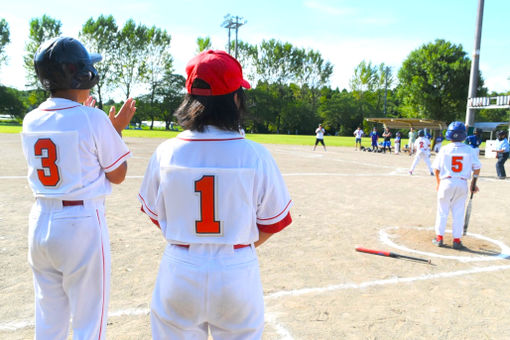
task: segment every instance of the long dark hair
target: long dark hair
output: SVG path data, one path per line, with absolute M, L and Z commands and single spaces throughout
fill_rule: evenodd
M 216 96 L 202 96 L 187 94 L 179 107 L 174 114 L 177 118 L 179 124 L 185 129 L 203 132 L 206 125 L 211 125 L 229 131 L 238 131 L 240 123 L 241 115 L 245 113 L 246 109 L 246 100 L 243 88 L 239 89 L 229 94 Z M 210 89 L 210 87 L 207 83 L 197 78 L 192 84 L 192 88 Z M 237 94 L 239 102 L 239 107 L 235 104 L 234 94 Z

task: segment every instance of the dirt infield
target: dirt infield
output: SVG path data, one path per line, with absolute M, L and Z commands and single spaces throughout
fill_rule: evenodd
M 420 163 L 412 177 L 407 172 L 412 160 L 407 154 L 378 154 L 356 151 L 354 147 L 312 151 L 313 135 L 308 146 L 267 145 L 280 167 L 295 203 L 292 209 L 293 224 L 258 249 L 266 304 L 266 324 L 264 339 L 510 339 L 510 290 L 507 285 L 510 278 L 509 188 L 510 180 L 496 180 L 495 159 L 483 159 L 479 185 L 481 192 L 474 197 L 469 234 L 463 240 L 468 249 L 461 251 L 431 245 L 436 207 L 434 178 L 428 174 L 424 163 Z M 125 138 L 134 156 L 129 162 L 128 179 L 107 198 L 107 211 L 112 253 L 112 286 L 107 335 L 108 339 L 150 339 L 149 303 L 165 241 L 158 231 L 140 211 L 136 197 L 149 157 L 161 139 Z M 33 199 L 25 178 L 26 170 L 18 135 L 0 134 L 0 140 L 4 148 L 0 180 L 0 339 L 33 339 L 33 293 L 31 272 L 27 263 L 27 217 Z M 355 252 L 356 245 L 430 259 L 433 265 Z M 451 245 L 451 235 L 446 234 L 446 245 Z

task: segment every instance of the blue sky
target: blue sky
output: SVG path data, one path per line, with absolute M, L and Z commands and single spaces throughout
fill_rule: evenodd
M 22 66 L 22 58 L 28 33 L 30 19 L 46 14 L 61 21 L 64 35 L 77 37 L 83 23 L 89 18 L 112 14 L 120 27 L 129 18 L 148 26 L 155 25 L 168 31 L 172 37 L 172 54 L 175 60 L 175 71 L 183 75 L 186 63 L 195 54 L 197 37 L 211 36 L 213 48 L 224 49 L 227 42 L 227 31 L 220 26 L 226 13 L 242 16 L 248 23 L 240 28 L 239 38 L 252 44 L 274 38 L 302 48 L 308 48 L 320 51 L 324 58 L 334 64 L 334 71 L 330 83 L 331 87 L 348 88 L 355 67 L 363 60 L 370 61 L 374 64 L 384 63 L 392 67 L 395 75 L 404 59 L 415 49 L 438 38 L 462 45 L 470 57 L 473 52 L 478 0 L 429 0 L 425 1 L 407 0 L 287 0 L 225 1 L 183 0 L 179 1 L 159 0 L 136 1 L 132 0 L 90 0 L 85 2 L 24 0 L 3 2 L 0 14 L 10 24 L 11 42 L 6 49 L 9 57 L 8 64 L 0 67 L 0 83 L 23 89 L 25 82 L 25 72 Z M 485 0 L 480 61 L 480 69 L 490 91 L 510 91 L 510 32 L 508 22 L 510 10 L 510 1 L 506 0 Z

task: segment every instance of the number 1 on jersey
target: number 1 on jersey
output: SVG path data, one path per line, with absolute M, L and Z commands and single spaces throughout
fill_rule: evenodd
M 215 186 L 215 177 L 210 175 L 204 175 L 203 177 L 195 181 L 195 192 L 200 193 L 200 220 L 195 221 L 196 231 L 197 234 L 221 234 L 221 222 L 216 220 L 215 211 L 216 213 Z

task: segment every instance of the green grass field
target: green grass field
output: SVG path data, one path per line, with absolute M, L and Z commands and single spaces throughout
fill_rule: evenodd
M 274 134 L 246 134 L 246 138 L 262 144 L 278 144 L 301 145 L 313 145 L 315 142 L 315 135 L 296 135 Z M 173 138 L 180 132 L 161 130 L 147 130 L 123 130 L 123 136 L 145 138 Z M 344 136 L 325 136 L 325 140 L 326 146 L 354 147 L 355 143 L 354 137 Z M 5 125 L 0 125 L 0 133 L 17 133 L 21 132 L 21 126 Z M 370 139 L 366 137 L 362 139 L 362 144 L 366 147 L 370 146 Z M 404 138 L 401 143 L 401 147 L 407 144 L 408 140 Z M 479 148 L 483 150 L 485 147 L 485 141 Z M 319 148 L 323 148 L 320 144 Z M 446 140 L 443 145 L 447 143 Z

